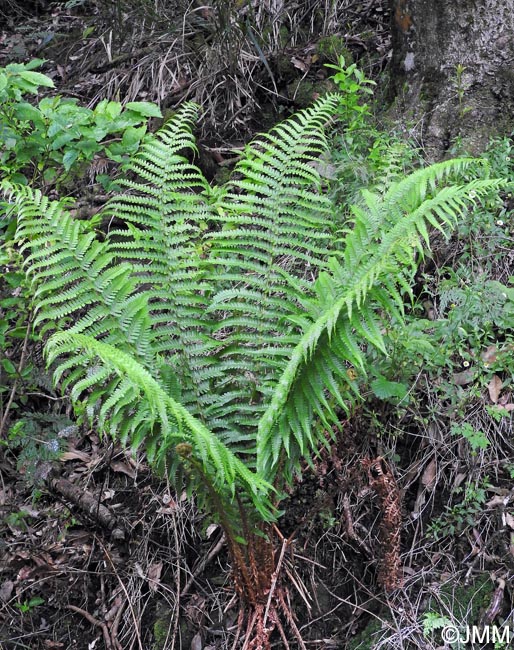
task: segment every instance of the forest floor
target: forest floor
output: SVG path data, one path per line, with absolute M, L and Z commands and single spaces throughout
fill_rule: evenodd
M 447 342 L 447 362 L 419 368 L 405 405 L 373 395 L 344 422 L 341 433 L 295 488 L 279 526 L 283 535 L 294 537 L 294 553 L 287 560 L 288 592 L 306 648 L 335 648 L 343 650 L 444 648 L 440 630 L 446 625 L 513 626 L 514 526 L 514 442 L 511 417 L 513 357 L 510 326 L 503 324 L 503 310 L 487 325 L 498 282 L 506 285 L 514 274 L 514 242 L 511 197 L 504 195 L 501 203 L 486 208 L 450 241 L 435 236 L 432 255 L 418 272 L 417 313 L 425 322 L 446 317 L 447 331 L 437 343 Z M 70 403 L 55 392 L 41 356 L 41 344 L 23 336 L 17 345 L 0 353 L 20 370 L 20 382 L 3 386 L 1 407 L 0 492 L 0 647 L 6 650 L 29 649 L 109 650 L 224 649 L 234 644 L 238 618 L 222 531 L 196 511 L 187 498 L 153 476 L 144 462 L 92 430 L 75 428 Z M 228 50 L 206 63 L 199 40 L 209 42 L 210 9 L 203 7 L 183 16 L 182 39 L 152 19 L 143 23 L 138 3 L 72 2 L 26 6 L 7 0 L 8 11 L 0 22 L 0 65 L 37 58 L 48 59 L 43 71 L 53 77 L 59 92 L 87 105 L 105 97 L 155 101 L 168 111 L 184 99 L 195 99 L 206 109 L 200 135 L 200 165 L 210 179 L 224 176 L 234 149 L 281 118 L 310 103 L 329 84 L 325 65 L 341 54 L 358 62 L 386 96 L 390 47 L 387 2 L 347 2 L 344 28 L 326 13 L 319 18 L 331 40 L 312 33 L 308 17 L 289 22 L 294 38 L 269 57 L 253 48 L 251 36 L 236 54 Z M 401 502 L 401 587 L 386 592 L 380 523 L 383 506 L 375 472 L 378 467 Z M 15 287 L 0 285 L 0 319 L 17 296 Z M 500 164 L 510 165 L 508 142 L 495 149 Z M 22 437 L 13 434 L 19 421 L 30 422 L 30 431 Z M 96 190 L 92 184 L 71 189 L 76 196 Z M 482 642 L 481 648 L 514 647 L 514 633 L 511 647 Z M 33 370 L 29 378 L 21 372 L 30 361 Z M 177 21 L 172 12 L 159 20 Z M 397 358 L 394 363 L 408 365 L 410 360 Z M 285 647 L 279 637 L 272 647 Z M 275 45 L 285 36 L 276 32 Z

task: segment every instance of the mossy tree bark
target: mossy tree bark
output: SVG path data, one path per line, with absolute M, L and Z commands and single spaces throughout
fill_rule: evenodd
M 485 147 L 491 135 L 509 133 L 514 129 L 514 0 L 390 0 L 392 7 L 393 33 L 393 75 L 397 104 L 403 114 L 405 122 L 422 140 L 422 144 L 432 159 L 443 158 L 455 144 L 460 142 L 459 149 L 477 153 Z

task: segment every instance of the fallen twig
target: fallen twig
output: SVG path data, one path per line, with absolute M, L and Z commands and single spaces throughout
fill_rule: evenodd
M 106 650 L 113 650 L 112 642 L 107 625 L 103 622 L 97 619 L 88 612 L 76 606 L 72 605 L 67 605 L 67 608 L 82 615 L 87 620 L 95 627 L 99 627 L 102 631 L 104 639 Z
M 283 538 L 282 546 L 278 562 L 275 570 L 273 574 L 269 593 L 265 611 L 263 619 L 263 626 L 265 626 L 268 618 L 269 611 L 276 587 L 282 564 L 284 556 L 285 551 L 287 546 L 287 540 Z
M 97 496 L 78 487 L 66 479 L 51 479 L 49 483 L 51 488 L 72 502 L 94 519 L 102 526 L 111 531 L 115 539 L 125 539 L 125 532 L 121 527 L 116 516 L 105 506 L 99 503 Z
M 180 596 L 186 595 L 190 590 L 196 578 L 204 571 L 206 567 L 219 553 L 223 547 L 225 543 L 225 537 L 223 534 L 220 539 L 216 544 L 200 561 L 186 584 L 180 594 Z
M 2 437 L 4 432 L 4 428 L 6 424 L 10 410 L 12 404 L 18 387 L 18 380 L 24 367 L 27 353 L 29 336 L 32 326 L 32 320 L 30 317 L 29 319 L 23 344 L 20 360 L 17 370 L 17 375 L 14 381 L 5 410 L 0 423 L 0 437 Z

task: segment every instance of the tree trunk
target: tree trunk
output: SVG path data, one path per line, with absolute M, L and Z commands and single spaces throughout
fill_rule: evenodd
M 432 159 L 439 159 L 448 154 L 450 149 L 475 153 L 484 149 L 491 135 L 510 133 L 514 126 L 514 0 L 391 0 L 393 27 L 393 78 L 398 107 L 403 114 L 405 123 L 421 141 L 424 148 Z

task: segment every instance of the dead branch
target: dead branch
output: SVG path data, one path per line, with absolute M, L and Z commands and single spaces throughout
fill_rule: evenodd
M 105 506 L 99 502 L 98 497 L 91 493 L 83 490 L 65 479 L 52 479 L 49 486 L 55 491 L 73 503 L 92 518 L 97 521 L 100 525 L 110 531 L 115 539 L 125 539 L 125 532 L 120 525 L 116 516 Z

